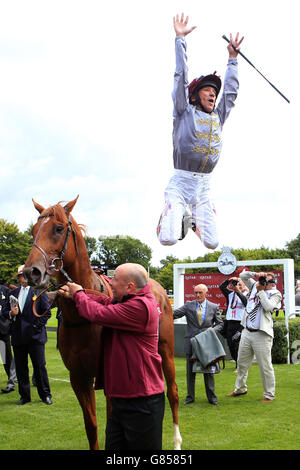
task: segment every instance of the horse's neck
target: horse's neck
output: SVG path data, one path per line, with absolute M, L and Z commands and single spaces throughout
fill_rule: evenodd
M 89 265 L 89 261 L 88 256 L 83 264 L 81 256 L 80 258 L 80 262 L 78 262 L 78 255 L 71 266 L 65 266 L 64 269 L 68 276 L 74 283 L 78 284 L 87 289 L 93 289 L 93 272 Z M 71 323 L 76 323 L 81 321 L 82 319 L 79 315 L 74 303 L 64 299 L 62 299 L 61 302 L 62 311 L 64 322 Z M 62 271 L 58 275 L 57 280 L 58 284 L 62 284 L 68 281 L 67 280 Z
M 74 259 L 71 265 L 63 267 L 66 272 L 73 282 L 82 286 L 83 288 L 95 291 L 100 291 L 100 282 L 99 278 L 92 269 L 90 263 L 88 253 L 86 249 L 85 243 L 83 238 L 78 240 L 78 253 Z M 76 321 L 80 318 L 75 306 L 74 303 L 66 301 L 67 302 L 63 302 L 65 308 L 62 309 L 63 313 L 64 320 L 69 322 Z M 60 272 L 57 279 L 58 283 L 61 284 L 67 282 L 66 277 Z
M 94 273 L 89 264 L 89 260 L 87 259 L 85 264 L 79 263 L 75 260 L 72 266 L 66 267 L 65 271 L 74 283 L 78 284 L 85 288 L 90 289 L 94 288 Z M 65 278 L 61 282 L 66 282 L 66 278 L 63 276 Z
M 73 261 L 68 260 L 68 264 L 64 265 L 63 269 L 74 283 L 81 285 L 85 288 L 92 288 L 93 278 L 93 271 L 90 264 L 89 258 L 84 239 L 80 233 L 76 233 L 76 240 L 77 252 L 72 260 Z M 67 282 L 67 278 L 62 272 L 58 273 L 58 282 L 61 283 Z

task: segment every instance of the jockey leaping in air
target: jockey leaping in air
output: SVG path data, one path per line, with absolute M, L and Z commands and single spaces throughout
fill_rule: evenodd
M 239 85 L 237 74 L 237 60 L 238 50 L 243 38 L 239 40 L 239 33 L 234 40 L 230 34 L 230 42 L 228 46 L 229 59 L 225 76 L 223 90 L 219 103 L 215 106 L 222 84 L 220 78 L 215 73 L 197 78 L 189 84 L 188 79 L 188 74 L 185 37 L 194 30 L 195 26 L 188 26 L 188 17 L 180 16 L 174 17 L 176 66 L 174 80 L 173 101 L 174 105 L 173 122 L 173 150 L 174 172 L 165 191 L 165 206 L 160 218 L 157 230 L 157 235 L 161 244 L 166 245 L 172 245 L 186 236 L 188 228 L 192 228 L 207 248 L 214 249 L 218 246 L 218 241 L 215 210 L 209 196 L 210 176 L 219 159 L 222 144 L 221 133 L 223 125 L 234 105 Z

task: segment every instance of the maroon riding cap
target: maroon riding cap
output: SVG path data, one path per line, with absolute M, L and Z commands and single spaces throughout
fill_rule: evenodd
M 206 86 L 210 86 L 214 88 L 216 92 L 217 97 L 219 93 L 221 88 L 222 83 L 220 77 L 216 75 L 216 72 L 213 73 L 215 74 L 211 74 L 206 76 L 202 76 L 193 80 L 189 85 L 189 98 L 200 89 Z

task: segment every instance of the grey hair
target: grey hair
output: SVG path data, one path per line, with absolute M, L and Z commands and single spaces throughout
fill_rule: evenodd
M 194 287 L 194 291 L 195 289 L 195 288 L 200 287 L 203 289 L 203 287 L 206 293 L 208 290 L 208 289 L 207 285 L 203 284 L 199 284 L 195 286 Z

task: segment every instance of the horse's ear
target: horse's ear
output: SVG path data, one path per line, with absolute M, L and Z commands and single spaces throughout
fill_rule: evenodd
M 79 195 L 74 199 L 74 200 L 67 203 L 64 207 L 64 209 L 67 215 L 69 215 L 73 209 L 78 199 Z
M 36 209 L 40 214 L 44 211 L 44 207 L 34 201 L 33 197 L 32 199 L 33 203 Z

